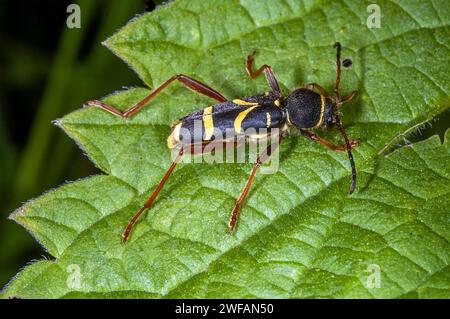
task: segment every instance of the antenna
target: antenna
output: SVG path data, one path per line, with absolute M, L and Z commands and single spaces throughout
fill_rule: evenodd
M 347 152 L 351 167 L 352 173 L 352 180 L 349 192 L 351 194 L 353 193 L 356 187 L 356 169 L 353 156 L 349 139 L 343 126 L 337 110 L 335 116 L 337 121 L 336 122 L 338 128 L 344 138 Z M 336 48 L 336 56 L 337 74 L 335 83 L 334 87 L 335 101 L 337 107 L 342 103 L 341 98 L 339 92 L 339 87 L 341 76 L 341 46 L 339 42 L 334 43 L 334 48 Z

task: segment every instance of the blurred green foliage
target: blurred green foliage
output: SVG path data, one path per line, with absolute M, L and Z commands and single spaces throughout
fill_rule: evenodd
M 137 14 L 155 8 L 152 1 L 136 0 L 132 1 L 110 0 L 81 0 L 77 1 L 39 1 L 39 5 L 27 2 L 2 1 L 0 5 L 0 59 L 1 67 L 0 88 L 0 272 L 0 287 L 4 286 L 11 277 L 30 259 L 39 259 L 46 253 L 19 225 L 7 219 L 8 215 L 24 201 L 38 196 L 45 191 L 69 180 L 86 177 L 97 171 L 82 153 L 62 131 L 50 122 L 79 107 L 87 100 L 100 97 L 126 86 L 142 84 L 135 73 L 104 47 L 100 43 Z M 81 29 L 66 28 L 67 6 L 72 3 L 79 3 L 81 10 Z

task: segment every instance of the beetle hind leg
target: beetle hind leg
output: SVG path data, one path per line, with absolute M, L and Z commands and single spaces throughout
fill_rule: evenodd
M 86 106 L 95 106 L 103 109 L 117 116 L 121 117 L 125 119 L 130 117 L 136 114 L 148 103 L 171 83 L 177 80 L 182 84 L 191 90 L 197 93 L 202 94 L 209 97 L 214 99 L 219 102 L 224 102 L 228 100 L 225 97 L 217 91 L 205 84 L 188 76 L 182 74 L 178 74 L 173 76 L 164 82 L 159 86 L 153 90 L 145 97 L 141 100 L 123 112 L 110 105 L 107 104 L 99 100 L 92 100 L 85 103 Z
M 181 158 L 184 151 L 182 147 L 178 154 L 165 174 L 154 191 L 152 193 L 145 203 L 141 208 L 133 217 L 129 222 L 126 227 L 122 235 L 123 239 L 123 243 L 126 243 L 128 240 L 131 232 L 135 224 L 144 211 L 151 207 L 154 201 L 160 192 L 171 175 L 177 164 Z

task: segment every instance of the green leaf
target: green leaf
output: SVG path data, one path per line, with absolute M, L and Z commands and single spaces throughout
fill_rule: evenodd
M 97 108 L 84 108 L 66 116 L 58 122 L 106 175 L 91 177 L 65 185 L 25 204 L 12 215 L 13 219 L 24 226 L 55 259 L 38 261 L 26 267 L 2 292 L 2 297 L 114 297 L 227 298 L 390 297 L 450 298 L 449 242 L 450 146 L 448 134 L 443 144 L 435 137 L 391 152 L 402 137 L 449 107 L 449 33 L 450 9 L 445 1 L 378 1 L 382 14 L 382 28 L 369 30 L 366 25 L 368 1 L 289 1 L 259 0 L 223 1 L 184 0 L 172 2 L 134 20 L 106 41 L 106 45 L 133 68 L 148 86 L 154 87 L 177 72 L 187 74 L 212 85 L 230 99 L 268 90 L 264 79 L 249 80 L 243 69 L 245 56 L 254 49 L 259 50 L 255 63 L 272 65 L 285 93 L 308 82 L 318 82 L 330 90 L 335 79 L 334 42 L 339 40 L 343 46 L 343 57 L 353 58 L 353 69 L 343 71 L 342 93 L 358 88 L 360 97 L 344 107 L 344 121 L 349 136 L 363 140 L 354 153 L 358 171 L 358 190 L 349 197 L 350 172 L 346 154 L 333 152 L 299 136 L 288 136 L 280 148 L 280 171 L 271 175 L 258 175 L 242 211 L 237 231 L 232 237 L 226 234 L 229 214 L 249 174 L 251 164 L 180 164 L 153 207 L 137 225 L 128 245 L 121 244 L 121 234 L 128 221 L 140 207 L 170 164 L 170 153 L 165 145 L 171 122 L 191 111 L 212 104 L 210 100 L 196 95 L 177 84 L 171 86 L 132 119 L 125 121 Z M 105 101 L 124 109 L 149 93 L 149 89 L 135 88 L 109 96 Z M 380 271 L 379 287 L 370 288 L 367 284 Z M 332 130 L 326 136 L 339 138 Z

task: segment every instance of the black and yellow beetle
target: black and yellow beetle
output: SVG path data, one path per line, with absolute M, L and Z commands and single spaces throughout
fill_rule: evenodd
M 305 136 L 324 145 L 329 148 L 336 151 L 347 151 L 352 171 L 352 180 L 350 188 L 350 194 L 354 192 L 356 185 L 356 170 L 351 149 L 359 144 L 359 140 L 349 140 L 339 117 L 339 109 L 342 104 L 350 100 L 356 95 L 357 90 L 341 98 L 339 92 L 339 87 L 341 75 L 340 43 L 335 43 L 336 53 L 337 75 L 334 87 L 334 96 L 330 96 L 325 89 L 315 83 L 311 83 L 302 88 L 295 89 L 287 97 L 283 97 L 275 76 L 270 66 L 264 65 L 257 70 L 253 70 L 254 52 L 246 58 L 246 71 L 252 79 L 258 77 L 263 71 L 272 91 L 257 95 L 229 100 L 212 88 L 188 76 L 180 74 L 170 78 L 133 106 L 122 112 L 113 107 L 98 100 L 87 101 L 85 105 L 99 107 L 113 114 L 126 119 L 137 113 L 154 97 L 158 94 L 172 82 L 177 80 L 190 89 L 214 99 L 220 103 L 189 114 L 174 123 L 167 142 L 169 148 L 179 148 L 178 154 L 158 185 L 144 205 L 135 215 L 128 224 L 123 234 L 123 242 L 127 241 L 133 226 L 144 210 L 150 207 L 174 169 L 183 154 L 187 150 L 191 150 L 200 145 L 202 153 L 210 143 L 222 143 L 229 142 L 230 134 L 226 136 L 227 142 L 222 135 L 215 132 L 234 132 L 230 138 L 261 139 L 271 134 L 271 129 L 277 129 L 279 135 L 277 140 L 281 141 L 282 136 L 289 126 L 294 126 Z M 258 157 L 248 180 L 240 196 L 237 200 L 229 222 L 229 232 L 234 231 L 237 221 L 238 214 L 255 176 L 257 169 L 271 154 L 274 146 L 270 145 Z M 334 125 L 335 124 L 345 139 L 345 144 L 336 145 L 314 134 L 313 129 L 329 128 Z M 200 130 L 196 129 L 195 123 L 201 123 Z M 258 134 L 258 129 L 264 129 L 265 134 Z M 187 131 L 189 138 L 182 134 L 182 130 Z M 251 134 L 246 133 L 249 128 L 253 129 Z

